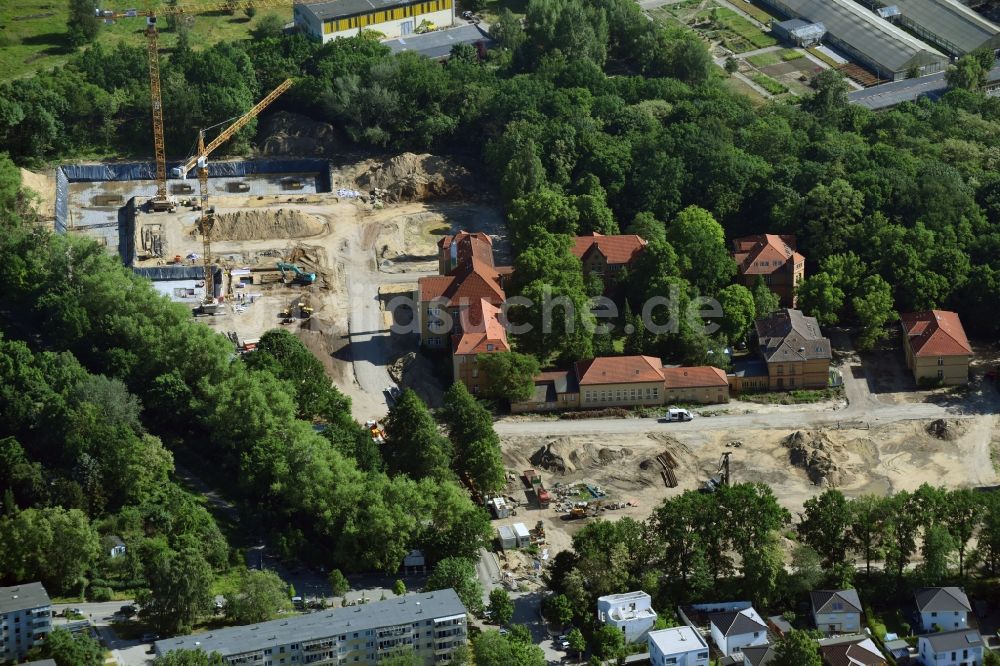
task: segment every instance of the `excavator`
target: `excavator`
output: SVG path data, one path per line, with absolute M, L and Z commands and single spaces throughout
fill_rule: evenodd
M 294 276 L 291 281 L 304 285 L 310 285 L 316 282 L 316 273 L 307 272 L 302 270 L 297 264 L 286 262 L 277 262 L 277 268 L 281 273 L 283 281 L 288 285 L 289 281 L 286 271 L 291 272 Z

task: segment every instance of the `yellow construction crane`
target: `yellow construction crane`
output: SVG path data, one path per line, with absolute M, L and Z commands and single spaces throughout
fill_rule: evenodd
M 214 2 L 194 5 L 174 5 L 145 10 L 128 9 L 123 11 L 94 9 L 99 18 L 110 20 L 119 20 L 125 18 L 145 17 L 147 22 L 145 32 L 147 43 L 152 121 L 156 172 L 156 196 L 148 203 L 154 211 L 174 210 L 175 206 L 167 194 L 165 149 L 159 67 L 157 17 L 190 14 L 223 10 L 232 11 L 243 9 L 285 6 L 298 4 L 299 0 L 223 0 Z
M 214 299 L 214 276 L 211 263 L 211 235 L 214 224 L 214 208 L 208 208 L 208 155 L 238 132 L 275 100 L 293 85 L 293 79 L 287 79 L 272 91 L 245 114 L 239 117 L 230 125 L 224 129 L 209 144 L 205 145 L 205 129 L 199 131 L 197 148 L 197 152 L 183 164 L 172 171 L 174 177 L 185 178 L 190 171 L 196 167 L 200 186 L 201 212 L 198 225 L 203 241 L 203 257 L 205 292 L 204 301 L 198 310 L 198 314 L 214 314 L 219 306 Z

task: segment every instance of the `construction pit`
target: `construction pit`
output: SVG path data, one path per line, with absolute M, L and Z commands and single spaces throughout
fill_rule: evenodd
M 410 370 L 394 380 L 387 370 L 398 358 L 413 360 L 419 336 L 411 332 L 390 330 L 392 323 L 411 319 L 408 307 L 389 312 L 391 296 L 411 297 L 421 275 L 437 274 L 437 241 L 444 235 L 463 229 L 486 231 L 498 237 L 503 247 L 504 225 L 502 216 L 463 166 L 429 155 L 404 154 L 386 159 L 367 159 L 330 165 L 328 174 L 288 173 L 211 178 L 207 207 L 214 208 L 210 263 L 222 269 L 220 287 L 222 305 L 213 316 L 198 316 L 199 321 L 227 335 L 241 347 L 251 346 L 268 330 L 286 326 L 321 360 L 332 379 L 352 400 L 354 417 L 361 421 L 383 417 L 388 409 L 384 390 L 399 379 L 409 383 L 432 404 L 440 401 L 441 387 L 423 372 Z M 167 183 L 177 208 L 170 212 L 147 212 L 142 204 L 156 192 L 153 181 L 126 180 L 69 184 L 67 233 L 88 235 L 119 255 L 133 268 L 152 277 L 158 290 L 175 300 L 195 307 L 203 298 L 203 238 L 199 231 L 200 203 L 197 179 Z M 297 279 L 292 270 L 280 270 L 279 263 L 316 278 L 312 282 Z M 185 279 L 165 279 L 174 274 Z M 179 192 L 181 182 L 190 186 Z

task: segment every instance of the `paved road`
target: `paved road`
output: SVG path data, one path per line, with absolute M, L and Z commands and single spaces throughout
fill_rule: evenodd
M 842 409 L 818 408 L 814 411 L 804 410 L 753 414 L 725 415 L 698 418 L 686 423 L 661 423 L 655 418 L 560 420 L 533 420 L 521 421 L 502 419 L 494 424 L 495 431 L 502 436 L 533 436 L 550 437 L 568 435 L 618 434 L 644 433 L 652 430 L 681 431 L 732 430 L 743 428 L 760 428 L 798 429 L 824 425 L 828 426 L 847 425 L 859 422 L 875 425 L 915 419 L 962 418 L 939 405 L 924 403 L 890 405 L 876 403 L 864 405 L 851 405 Z

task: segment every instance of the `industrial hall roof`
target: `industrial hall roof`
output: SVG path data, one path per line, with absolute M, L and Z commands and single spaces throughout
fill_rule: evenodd
M 383 42 L 394 54 L 406 51 L 412 51 L 425 57 L 439 60 L 449 57 L 453 47 L 457 44 L 472 44 L 481 43 L 487 48 L 491 48 L 496 45 L 493 39 L 477 25 L 465 24 L 450 29 L 438 30 L 421 34 L 414 34 Z
M 932 39 L 948 50 L 960 55 L 985 47 L 992 49 L 1000 48 L 1000 27 L 985 18 L 975 11 L 955 0 L 891 0 L 891 4 L 897 5 L 904 20 L 914 23 L 929 34 L 934 35 Z
M 946 62 L 948 57 L 852 0 L 770 0 L 770 4 L 789 10 L 798 17 L 824 24 L 829 34 L 844 42 L 873 61 L 893 72 L 903 72 L 913 65 L 922 65 L 934 62 Z
M 321 20 L 333 19 L 365 14 L 377 11 L 382 11 L 394 7 L 413 4 L 415 0 L 329 0 L 331 1 L 295 4 L 296 10 L 303 10 L 311 13 Z

